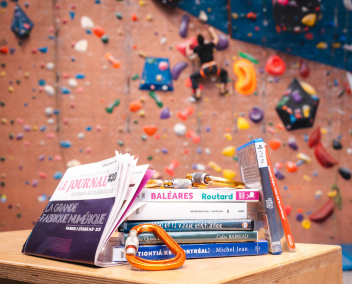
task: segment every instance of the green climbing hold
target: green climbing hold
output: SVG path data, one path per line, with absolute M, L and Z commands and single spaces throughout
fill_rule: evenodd
M 19 84 L 20 84 L 20 80 L 16 80 L 16 83 Z
M 134 124 L 138 124 L 138 120 L 134 120 L 133 122 Z
M 2 107 L 5 106 L 5 102 L 1 101 L 0 104 Z
M 19 218 L 23 215 L 20 213 L 16 215 L 17 217 L 18 218 Z
M 0 157 L 0 161 L 3 161 L 1 162 L 5 161 L 5 157 Z
M 257 96 L 258 94 L 258 92 L 256 92 L 255 91 L 254 96 Z
M 148 156 L 147 158 L 148 160 L 152 160 L 154 158 L 152 156 Z
M 134 81 L 138 79 L 139 79 L 139 74 L 136 74 L 130 78 Z
M 110 38 L 106 35 L 103 35 L 101 38 L 102 42 L 104 43 L 108 43 L 109 39 Z
M 120 100 L 119 99 L 115 101 L 109 105 L 106 109 L 106 110 L 108 113 L 112 113 L 114 108 L 120 104 Z
M 238 161 L 238 160 L 237 156 L 235 156 L 233 157 L 234 161 Z
M 32 99 L 36 99 L 36 96 L 32 96 Z
M 118 145 L 123 146 L 124 144 L 124 142 L 120 140 L 118 141 Z
M 1 63 L 1 67 L 3 68 L 7 65 L 5 63 Z
M 162 108 L 163 106 L 163 104 L 160 98 L 154 91 L 150 91 L 149 94 L 150 97 L 154 99 L 158 107 Z
M 14 138 L 14 135 L 13 134 L 9 134 L 9 138 L 12 139 Z
M 239 53 L 240 57 L 244 58 L 252 62 L 253 63 L 258 64 L 259 62 L 259 61 L 255 59 L 252 55 L 246 53 L 240 52 Z
M 118 19 L 122 19 L 122 15 L 119 11 L 118 13 L 117 11 L 116 16 Z
M 147 136 L 146 135 L 142 135 L 141 138 L 144 142 L 147 138 Z

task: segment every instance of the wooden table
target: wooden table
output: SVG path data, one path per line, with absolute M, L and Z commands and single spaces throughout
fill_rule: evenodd
M 297 244 L 297 251 L 293 253 L 284 253 L 278 256 L 271 255 L 224 258 L 197 259 L 187 260 L 181 268 L 174 270 L 157 272 L 139 271 L 128 265 L 109 268 L 96 268 L 78 264 L 74 264 L 37 257 L 23 255 L 20 250 L 30 232 L 29 230 L 0 233 L 0 283 L 18 283 L 22 281 L 32 283 L 63 283 L 67 284 L 76 283 L 168 283 L 274 283 L 291 284 L 310 283 L 319 284 L 326 283 L 330 284 L 343 282 L 342 271 L 342 260 L 341 247 L 329 245 L 305 244 Z

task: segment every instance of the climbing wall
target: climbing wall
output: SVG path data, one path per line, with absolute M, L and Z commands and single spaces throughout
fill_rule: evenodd
M 310 70 L 309 76 L 303 80 L 315 88 L 320 101 L 314 127 L 291 131 L 284 130 L 275 108 L 294 77 L 299 79 L 299 58 L 247 43 L 231 39 L 226 50 L 216 52 L 215 57 L 218 63 L 229 72 L 229 96 L 220 97 L 216 79 L 203 80 L 203 99 L 195 104 L 190 102 L 191 89 L 185 85 L 186 80 L 199 66 L 198 60 L 189 60 L 176 49 L 176 45 L 186 39 L 179 36 L 180 19 L 186 12 L 178 8 L 172 9 L 156 1 L 104 1 L 46 1 L 32 0 L 18 3 L 34 24 L 29 38 L 22 40 L 16 37 L 10 29 L 15 2 L 1 0 L 0 23 L 0 48 L 8 46 L 8 53 L 0 53 L 0 111 L 1 121 L 0 168 L 1 176 L 0 199 L 0 231 L 32 229 L 68 164 L 96 162 L 113 156 L 115 150 L 131 153 L 139 158 L 139 164 L 149 163 L 166 179 L 173 179 L 164 169 L 176 158 L 181 164 L 174 169 L 175 177 L 183 177 L 188 173 L 201 170 L 223 177 L 223 170 L 235 171 L 239 179 L 237 158 L 228 147 L 237 147 L 255 138 L 263 137 L 267 141 L 278 140 L 280 146 L 277 150 L 269 149 L 272 162 L 285 175 L 284 179 L 278 181 L 283 199 L 289 213 L 289 219 L 296 242 L 327 243 L 350 243 L 352 213 L 349 207 L 352 200 L 350 188 L 352 180 L 345 180 L 338 173 L 338 167 L 352 168 L 351 117 L 352 111 L 351 96 L 346 92 L 341 95 L 347 81 L 345 71 L 315 62 L 306 60 Z M 152 93 L 138 88 L 147 57 L 169 58 L 171 70 L 178 62 L 186 62 L 188 66 L 173 83 L 174 91 L 156 91 Z M 236 91 L 233 84 L 236 78 L 231 65 L 240 58 L 239 51 L 253 56 L 259 63 L 253 64 L 257 78 L 257 87 L 253 94 L 245 96 Z M 338 164 L 331 168 L 323 168 L 315 158 L 314 150 L 307 147 L 307 139 L 317 126 L 321 127 L 323 145 Z M 308 222 L 309 217 L 329 200 L 328 194 L 336 183 L 343 201 L 340 210 L 336 207 L 332 216 L 322 223 Z M 271 54 L 278 54 L 286 63 L 286 72 L 279 77 L 262 72 L 266 61 Z M 188 37 L 201 33 L 210 40 L 205 24 L 189 14 Z M 200 143 L 193 143 L 192 139 L 175 133 L 174 126 L 179 122 L 200 137 Z M 85 16 L 102 29 L 107 37 L 100 38 L 95 35 L 92 27 L 81 28 L 81 18 Z M 305 153 L 312 161 L 299 165 L 296 172 L 290 173 L 286 168 L 286 162 L 300 163 L 297 153 Z M 248 113 L 256 105 L 264 110 L 264 120 L 257 124 L 251 121 Z M 184 122 L 176 113 L 184 111 L 191 106 L 194 111 Z M 150 136 L 143 130 L 147 126 L 157 126 L 157 131 Z M 129 107 L 137 101 L 141 102 L 142 108 L 133 113 Z M 289 138 L 295 138 L 298 151 L 287 146 Z M 334 150 L 331 143 L 335 139 L 341 143 L 342 150 Z M 250 125 L 247 130 L 237 121 L 241 117 Z M 105 109 L 118 100 L 119 104 L 110 113 Z M 171 118 L 160 119 L 161 112 L 167 113 L 168 107 Z M 110 60 L 122 66 L 116 68 L 105 58 L 108 52 Z M 214 162 L 222 169 L 219 173 L 214 170 Z M 89 45 L 82 47 L 82 41 L 86 40 Z M 159 99 L 152 99 L 156 93 Z

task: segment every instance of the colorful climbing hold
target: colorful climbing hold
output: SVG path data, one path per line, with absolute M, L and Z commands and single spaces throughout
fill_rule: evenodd
M 118 100 L 120 99 L 116 100 L 107 107 L 106 108 L 106 112 L 108 113 L 112 113 L 114 108 L 118 106 L 120 104 L 120 100 Z
M 318 161 L 323 167 L 328 168 L 332 167 L 337 164 L 337 161 L 332 157 L 330 155 L 326 150 L 322 144 L 321 142 L 318 142 L 314 150 L 314 153 Z
M 293 162 L 289 161 L 286 162 L 286 167 L 287 171 L 293 173 L 291 172 L 296 172 L 298 169 L 297 165 Z
M 142 108 L 142 102 L 141 104 L 140 100 L 134 100 L 136 101 L 132 101 L 129 106 L 129 109 L 133 112 L 135 112 Z
M 153 98 L 156 103 L 158 107 L 162 108 L 163 106 L 163 104 L 160 98 L 154 91 L 150 91 L 149 94 L 150 97 Z
M 157 127 L 154 125 L 147 125 L 149 126 L 144 126 L 143 128 L 144 132 L 148 134 L 150 136 L 152 136 L 157 131 Z
M 94 26 L 92 30 L 95 35 L 100 38 L 105 34 L 105 31 L 102 27 L 98 26 Z
M 265 67 L 265 71 L 272 75 L 277 76 L 281 75 L 285 72 L 286 68 L 285 62 L 282 59 L 282 58 L 277 55 L 271 55 L 267 60 Z
M 281 141 L 274 139 L 276 140 L 270 140 L 268 141 L 268 145 L 269 145 L 271 149 L 276 150 L 280 147 L 282 143 L 281 142 Z
M 246 59 L 238 59 L 233 65 L 233 70 L 236 75 L 238 79 L 235 84 L 235 88 L 240 94 L 245 95 L 249 95 L 253 93 L 254 92 L 256 88 L 257 80 L 255 70 L 252 64 Z
M 195 134 L 194 130 L 189 129 L 189 130 L 186 131 L 186 136 L 187 138 L 191 138 L 193 143 L 199 143 L 201 139 L 198 135 Z
M 193 107 L 189 106 L 183 111 L 178 111 L 177 113 L 177 117 L 181 119 L 182 120 L 186 121 L 188 117 L 188 116 L 192 115 L 194 111 Z
M 264 111 L 258 106 L 254 106 L 249 112 L 249 116 L 251 120 L 255 123 L 258 123 L 262 121 L 264 117 Z
M 237 121 L 237 125 L 238 129 L 242 130 L 249 129 L 250 127 L 249 123 L 248 122 L 245 118 L 241 117 L 238 117 Z
M 222 173 L 223 173 L 224 178 L 229 179 L 234 179 L 236 176 L 236 172 L 230 169 L 224 169 Z
M 302 220 L 302 224 L 301 222 L 303 228 L 307 230 L 309 230 L 311 228 L 311 224 L 310 220 L 306 219 Z
M 219 172 L 223 171 L 222 170 L 221 166 L 219 166 L 216 162 L 212 161 L 211 160 L 208 164 L 210 168 L 211 167 L 214 171 Z
M 321 135 L 321 131 L 319 126 L 318 128 L 317 128 L 310 134 L 308 142 L 308 146 L 309 148 L 313 148 L 319 141 L 320 143 Z
M 235 147 L 233 146 L 229 146 L 225 148 L 224 148 L 221 153 L 223 153 L 221 154 L 229 157 L 230 157 L 234 156 L 235 152 Z
M 246 59 L 251 62 L 256 64 L 260 62 L 251 55 L 247 53 L 241 52 L 237 53 L 239 54 L 239 56 L 245 59 Z

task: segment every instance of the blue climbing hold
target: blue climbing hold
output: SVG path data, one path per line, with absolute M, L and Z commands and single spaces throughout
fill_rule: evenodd
M 15 34 L 21 38 L 25 38 L 29 36 L 32 28 L 33 28 L 34 24 L 33 23 L 28 17 L 18 4 L 16 4 L 14 11 L 14 12 L 11 25 L 11 29 Z
M 6 1 L 2 1 L 1 0 L 0 5 L 2 8 L 6 8 L 8 4 Z
M 61 90 L 62 94 L 70 94 L 71 92 L 68 88 L 64 87 L 61 87 Z
M 63 174 L 62 172 L 58 171 L 59 172 L 55 172 L 53 177 L 55 178 L 53 179 L 57 179 L 57 180 L 62 178 Z
M 77 74 L 76 75 L 76 79 L 84 79 L 85 77 L 85 75 L 80 73 L 79 73 Z
M 46 81 L 44 79 L 40 79 L 38 82 L 39 85 L 41 86 L 45 86 L 46 85 Z
M 88 131 L 91 131 L 93 129 L 91 128 L 93 127 L 90 126 L 86 127 L 87 132 Z
M 202 152 L 202 148 L 201 147 L 197 147 L 196 152 L 199 154 L 203 153 Z
M 161 148 L 161 152 L 165 154 L 167 154 L 169 152 L 167 148 Z
M 61 114 L 60 113 L 60 110 L 56 109 L 55 111 L 54 109 L 54 114 L 57 115 Z
M 71 20 L 73 20 L 75 16 L 75 12 L 71 11 L 69 12 Z
M 60 141 L 60 146 L 63 148 L 70 148 L 71 146 L 71 142 L 69 141 Z
M 88 34 L 92 34 L 92 31 L 90 30 L 86 30 L 87 35 Z
M 40 127 L 40 131 L 42 131 L 42 132 L 46 130 L 46 126 L 44 125 Z
M 37 50 L 43 53 L 47 53 L 48 49 L 48 47 L 46 46 L 44 47 L 37 48 L 39 49 Z

